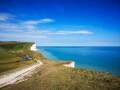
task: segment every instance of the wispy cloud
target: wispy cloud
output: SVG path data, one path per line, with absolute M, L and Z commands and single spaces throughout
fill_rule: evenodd
M 66 31 L 64 30 L 56 31 L 42 30 L 38 30 L 37 33 L 45 34 L 54 35 L 68 35 L 73 34 L 71 35 L 76 34 L 92 34 L 94 33 L 88 30 L 80 30 Z M 34 30 L 33 32 L 35 32 Z
M 23 33 L 0 33 L 0 37 L 3 38 L 9 37 L 10 38 L 15 38 L 28 39 L 28 38 L 31 39 L 44 39 L 48 37 L 44 36 L 38 35 Z
M 56 21 L 54 19 L 44 18 L 45 19 L 41 19 L 40 22 L 41 23 L 45 23 L 52 22 Z
M 23 24 L 35 25 L 36 24 L 43 23 L 47 23 L 54 22 L 54 19 L 46 18 L 44 19 L 36 20 L 32 20 L 24 21 Z
M 14 18 L 14 15 L 6 13 L 0 13 L 0 21 L 6 21 L 11 19 Z
M 46 23 L 54 22 L 55 21 L 54 19 L 46 18 L 41 19 L 37 20 L 29 20 L 25 21 L 19 20 L 16 22 L 7 22 L 11 19 L 9 18 L 16 19 L 13 17 L 14 15 L 2 13 L 0 13 L 0 38 L 4 38 L 7 37 L 23 39 L 24 37 L 24 39 L 28 38 L 35 39 L 40 39 L 40 38 L 44 39 L 50 37 L 50 35 L 54 36 L 55 35 L 68 35 L 83 34 L 92 34 L 94 33 L 88 30 L 66 30 L 68 31 L 64 30 L 60 30 L 54 31 L 56 30 L 52 31 L 54 30 L 45 30 L 47 29 L 43 30 L 43 29 L 41 30 L 38 26 L 37 28 L 37 24 Z
M 51 34 L 66 35 L 69 34 L 93 34 L 93 32 L 86 30 L 75 30 L 73 31 L 63 31 L 51 32 Z

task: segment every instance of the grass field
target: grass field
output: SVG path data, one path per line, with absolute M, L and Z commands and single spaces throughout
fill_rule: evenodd
M 41 53 L 38 57 L 38 52 L 33 51 L 29 50 L 19 50 L 15 52 L 19 53 L 23 53 L 28 55 L 33 59 L 29 60 L 22 60 L 24 59 L 20 57 L 10 53 L 6 52 L 2 50 L 0 50 L 0 76 L 1 74 L 1 73 L 14 69 L 25 66 L 25 65 L 29 65 L 34 64 L 36 59 L 39 60 L 45 59 L 44 58 L 42 55 Z M 13 50 L 12 52 L 14 52 Z M 36 57 L 38 58 L 35 58 Z
M 7 72 L 7 71 L 21 67 L 32 64 L 34 63 L 35 55 L 37 54 L 34 54 L 34 52 L 30 50 L 29 49 L 32 44 L 35 44 L 33 43 L 29 42 L 31 43 L 23 42 L 0 42 L 0 75 L 2 75 L 2 73 Z M 23 58 L 19 56 L 16 55 L 19 53 L 20 53 L 28 55 L 33 58 L 32 59 L 32 60 L 27 61 L 23 60 Z
M 35 44 L 32 42 L 17 42 L 13 41 L 9 42 L 3 42 L 5 41 L 1 42 L 3 41 L 0 42 L 0 47 L 8 50 L 17 50 L 24 49 L 28 49 L 32 46 L 31 45 Z
M 34 75 L 30 77 L 25 77 L 30 79 L 27 79 L 29 80 L 20 83 L 7 86 L 1 89 L 2 90 L 119 90 L 120 86 L 120 78 L 112 76 L 111 74 L 99 72 L 85 69 L 82 69 L 70 68 L 62 66 L 64 62 L 58 61 L 54 61 L 44 60 L 44 65 L 41 67 L 37 69 L 36 68 L 36 73 Z

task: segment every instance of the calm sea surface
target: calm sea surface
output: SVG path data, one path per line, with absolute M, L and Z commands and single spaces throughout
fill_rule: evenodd
M 115 75 L 120 75 L 120 47 L 86 47 L 78 46 L 80 47 L 72 46 L 73 47 L 67 46 L 69 47 L 65 46 L 66 47 L 61 46 L 57 47 L 56 46 L 48 47 L 42 46 L 38 46 L 37 49 L 47 58 L 51 60 L 71 60 L 75 61 L 75 67 L 78 68 L 84 68 L 96 70 L 98 71 L 109 72 Z

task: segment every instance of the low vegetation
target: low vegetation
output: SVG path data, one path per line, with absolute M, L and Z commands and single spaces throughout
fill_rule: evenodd
M 13 51 L 23 49 L 28 49 L 32 46 L 31 45 L 35 44 L 32 42 L 19 42 L 13 41 L 9 42 L 5 41 L 7 42 L 1 41 L 0 42 L 0 47 L 8 50 L 15 50 Z
M 0 75 L 3 75 L 1 74 L 10 70 L 17 69 L 15 68 L 23 67 L 27 65 L 30 65 L 35 63 L 34 61 L 35 57 L 33 52 L 29 50 L 29 49 L 33 43 L 29 42 L 0 42 Z M 24 58 L 19 56 L 20 53 L 27 55 L 29 55 L 31 58 L 31 60 L 24 60 Z
M 36 69 L 36 73 L 33 76 L 29 77 L 25 77 L 29 79 L 28 80 L 20 83 L 7 86 L 1 89 L 2 90 L 119 90 L 120 86 L 120 78 L 118 77 L 112 76 L 112 75 L 108 73 L 104 73 L 90 70 L 84 69 L 71 68 L 65 67 L 63 65 L 64 62 L 58 61 L 54 61 L 44 60 L 44 65 L 39 68 Z
M 95 71 L 90 70 L 86 69 L 79 68 L 71 68 L 65 67 L 62 65 L 69 62 L 61 61 L 54 61 L 48 60 L 43 57 L 41 53 L 35 51 L 31 51 L 26 49 L 23 50 L 17 50 L 17 53 L 23 53 L 27 54 L 33 58 L 33 60 L 36 59 L 40 60 L 45 64 L 41 66 L 42 67 L 36 69 L 34 74 L 32 76 L 28 76 L 24 78 L 27 79 L 25 78 L 29 79 L 24 81 L 23 82 L 6 86 L 0 89 L 3 90 L 119 90 L 120 88 L 120 77 L 117 77 L 112 75 L 108 73 L 106 73 Z M 8 56 L 10 58 L 16 57 L 17 58 L 16 56 L 9 53 L 7 53 Z M 20 64 L 19 62 L 20 65 L 24 65 L 28 63 L 26 62 L 23 63 L 25 64 Z M 5 57 L 4 55 L 0 57 L 2 57 L 2 58 L 6 58 Z M 6 52 L 1 51 L 3 52 L 2 53 L 6 54 Z M 14 62 L 13 58 L 11 61 L 13 60 Z M 17 65 L 17 64 L 18 63 L 14 64 Z M 4 66 L 7 67 L 7 66 L 8 65 Z M 11 52 L 12 53 L 15 51 Z M 13 64 L 9 65 L 10 66 Z

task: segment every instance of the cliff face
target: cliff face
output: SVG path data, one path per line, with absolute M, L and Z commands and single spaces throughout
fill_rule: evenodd
M 36 48 L 36 44 L 33 44 L 30 48 L 30 50 L 34 51 L 38 50 Z
M 64 64 L 65 67 L 70 67 L 74 68 L 75 66 L 75 62 L 73 61 L 68 64 Z

